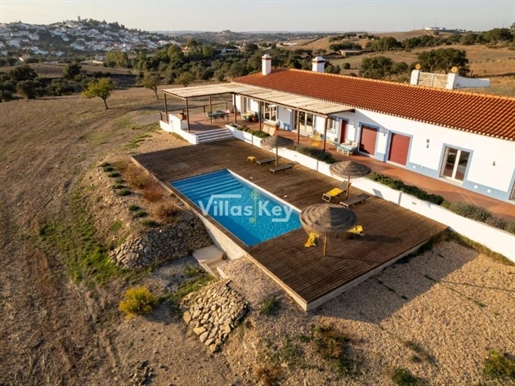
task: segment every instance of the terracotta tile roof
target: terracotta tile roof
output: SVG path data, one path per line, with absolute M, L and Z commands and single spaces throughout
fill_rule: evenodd
M 235 79 L 235 82 L 319 99 L 386 114 L 488 136 L 515 141 L 515 98 L 504 97 L 432 88 L 346 76 L 288 69 L 275 69 L 267 76 L 258 73 Z

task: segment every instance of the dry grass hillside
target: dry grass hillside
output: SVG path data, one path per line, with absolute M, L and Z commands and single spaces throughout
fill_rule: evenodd
M 453 242 L 441 242 L 425 253 L 389 269 L 307 315 L 299 309 L 267 276 L 245 258 L 231 263 L 227 270 L 235 287 L 250 303 L 250 312 L 218 353 L 212 354 L 186 326 L 173 302 L 182 292 L 209 280 L 190 256 L 142 273 L 120 270 L 106 260 L 106 251 L 122 243 L 133 223 L 131 211 L 139 197 L 136 191 L 122 196 L 114 177 L 98 166 L 107 161 L 115 171 L 127 168 L 130 154 L 191 145 L 156 128 L 163 102 L 155 100 L 151 91 L 142 88 L 115 91 L 108 101 L 110 109 L 105 111 L 101 99 L 88 100 L 75 96 L 0 103 L 0 179 L 5 183 L 0 192 L 0 255 L 2 259 L 0 286 L 0 385 L 278 385 L 393 385 L 408 381 L 436 385 L 515 384 L 494 378 L 501 362 L 498 356 L 486 362 L 492 351 L 515 355 L 513 336 L 515 269 Z M 126 320 L 118 310 L 118 303 L 127 288 L 143 284 L 162 299 L 153 314 Z

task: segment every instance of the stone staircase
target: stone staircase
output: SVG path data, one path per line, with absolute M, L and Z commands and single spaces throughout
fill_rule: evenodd
M 218 268 L 226 264 L 225 253 L 213 245 L 207 247 L 196 250 L 193 255 L 200 265 L 211 275 L 215 277 L 220 277 L 220 273 Z
M 195 134 L 197 135 L 199 145 L 201 143 L 211 142 L 226 139 L 233 138 L 232 132 L 229 129 L 225 128 L 220 128 L 218 129 L 208 130 L 204 132 Z

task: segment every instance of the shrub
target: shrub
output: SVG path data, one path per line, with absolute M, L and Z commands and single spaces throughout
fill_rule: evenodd
M 508 380 L 515 380 L 515 358 L 511 357 L 504 353 L 501 353 L 495 350 L 494 350 L 489 353 L 489 357 L 485 360 L 484 371 L 485 375 L 491 378 L 503 379 Z
M 278 384 L 283 375 L 282 368 L 277 365 L 267 365 L 256 368 L 256 379 L 264 385 L 266 386 L 270 386 Z
M 444 202 L 444 198 L 440 195 L 430 194 L 418 188 L 419 187 L 404 184 L 402 181 L 394 179 L 390 177 L 377 173 L 373 173 L 368 176 L 371 180 L 378 182 L 391 188 L 397 190 L 402 191 L 406 193 L 414 196 L 418 198 L 435 204 L 440 205 Z
M 153 212 L 157 218 L 158 218 L 162 221 L 167 223 L 172 222 L 175 218 L 179 210 L 175 204 L 171 202 L 160 202 L 162 203 L 158 203 L 153 209 Z
M 131 204 L 133 205 L 129 205 L 128 209 L 131 211 L 136 211 L 140 209 L 141 208 L 137 205 Z
M 119 310 L 126 314 L 127 317 L 130 318 L 136 315 L 143 315 L 151 313 L 156 306 L 158 302 L 157 297 L 152 294 L 145 286 L 141 286 L 128 289 L 124 295 L 124 299 L 120 302 L 119 306 Z
M 495 216 L 490 216 L 490 217 L 486 219 L 485 223 L 493 227 L 501 229 L 506 229 L 507 223 L 508 223 L 505 219 Z
M 260 138 L 265 138 L 270 136 L 270 134 L 263 131 L 256 130 L 252 130 L 248 132 L 252 134 L 252 135 L 257 137 Z
M 160 226 L 160 224 L 155 221 L 148 219 L 146 219 L 140 222 L 144 226 L 151 228 L 155 228 Z
M 473 204 L 462 202 L 455 202 L 451 203 L 447 203 L 443 206 L 451 211 L 461 216 L 472 219 L 476 221 L 485 222 L 490 216 L 491 218 L 491 213 L 485 209 Z
M 108 172 L 108 177 L 112 178 L 116 178 L 121 176 L 119 172 L 110 172 L 109 174 Z
M 510 233 L 515 234 L 515 221 L 508 221 L 504 229 L 506 231 Z
M 332 156 L 331 154 L 320 149 L 312 148 L 314 147 L 299 145 L 301 146 L 297 146 L 296 151 L 300 153 L 316 159 L 330 164 L 336 162 L 336 161 Z
M 126 196 L 131 194 L 132 193 L 131 190 L 124 188 L 125 189 L 120 189 L 116 191 L 116 194 L 119 196 Z
M 414 376 L 409 370 L 402 368 L 396 368 L 392 370 L 391 378 L 394 383 L 399 386 L 422 386 L 423 382 L 421 378 Z
M 142 188 L 146 186 L 149 182 L 149 177 L 145 172 L 135 165 L 129 164 L 126 169 L 124 173 L 125 178 L 130 185 L 136 188 Z
M 104 168 L 103 166 L 103 171 L 106 172 L 111 172 L 115 170 L 114 167 L 110 166 L 105 166 Z
M 112 163 L 115 168 L 121 172 L 124 172 L 127 168 L 129 166 L 129 162 L 125 159 L 121 159 L 117 160 Z
M 111 164 L 109 162 L 105 161 L 106 162 L 101 163 L 99 166 L 103 168 L 106 167 L 111 166 Z
M 262 315 L 267 315 L 265 316 L 273 315 L 277 315 L 281 307 L 280 299 L 278 298 L 274 295 L 270 295 L 266 297 L 265 297 L 261 303 L 259 307 L 259 313 Z
M 354 376 L 359 374 L 360 361 L 355 360 L 351 354 L 351 338 L 345 334 L 335 329 L 331 326 L 316 326 L 313 331 L 313 338 L 311 341 L 317 353 L 318 353 L 325 359 L 330 361 L 338 374 L 348 376 Z
M 127 188 L 122 184 L 116 184 L 111 187 L 115 190 L 120 189 L 122 189 Z
M 154 182 L 152 182 L 144 187 L 143 190 L 143 196 L 147 201 L 152 202 L 156 202 L 162 199 L 163 195 L 163 191 L 162 187 L 158 184 Z
M 139 218 L 147 217 L 148 215 L 148 213 L 146 211 L 142 210 L 141 211 L 137 211 L 134 215 L 134 217 Z

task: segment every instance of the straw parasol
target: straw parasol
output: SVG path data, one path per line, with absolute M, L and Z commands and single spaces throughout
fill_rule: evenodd
M 349 185 L 351 177 L 362 177 L 368 174 L 371 170 L 368 166 L 352 161 L 341 161 L 331 165 L 330 168 L 331 175 L 340 177 L 347 178 L 346 198 L 348 198 L 350 186 Z
M 288 138 L 278 135 L 273 135 L 262 139 L 261 144 L 262 147 L 268 150 L 272 150 L 274 147 L 276 150 L 276 159 L 275 166 L 278 166 L 278 148 L 281 148 L 290 147 L 294 145 L 294 141 Z
M 353 211 L 345 207 L 333 204 L 316 204 L 308 207 L 301 211 L 300 216 L 300 220 L 303 227 L 308 233 L 313 232 L 324 236 L 324 241 L 323 256 L 326 257 L 327 245 L 327 237 L 343 235 L 357 223 L 357 217 Z

